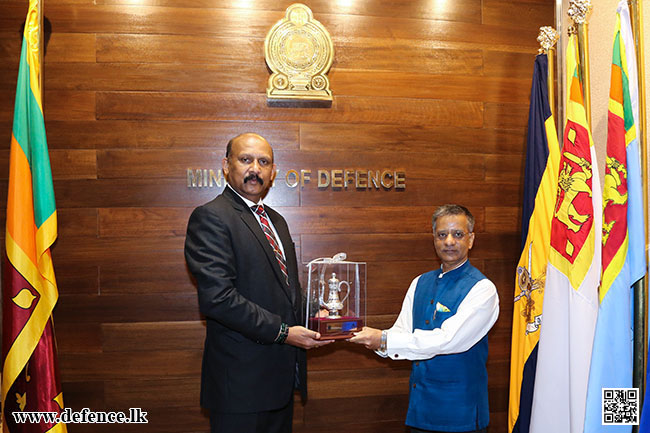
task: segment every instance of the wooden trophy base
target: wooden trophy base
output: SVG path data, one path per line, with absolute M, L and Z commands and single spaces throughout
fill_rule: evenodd
M 346 339 L 352 337 L 352 333 L 355 332 L 361 331 L 363 327 L 363 319 L 356 317 L 343 317 L 330 319 L 326 317 L 322 318 L 315 317 L 309 320 L 309 328 L 320 333 L 321 337 L 320 340 L 327 340 Z

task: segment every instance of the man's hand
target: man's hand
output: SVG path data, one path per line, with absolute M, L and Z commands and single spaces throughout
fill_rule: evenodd
M 308 329 L 302 326 L 293 326 L 289 328 L 289 333 L 285 342 L 285 344 L 289 344 L 300 348 L 309 349 L 323 346 L 331 343 L 335 340 L 319 340 L 322 334 Z
M 361 332 L 356 332 L 353 337 L 349 339 L 349 341 L 355 343 L 364 345 L 367 348 L 371 350 L 377 350 L 380 348 L 381 340 L 381 335 L 382 331 L 378 329 L 373 328 L 364 326 Z

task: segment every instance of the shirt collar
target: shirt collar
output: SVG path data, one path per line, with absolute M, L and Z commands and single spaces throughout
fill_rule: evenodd
M 438 278 L 442 278 L 445 275 L 453 271 L 458 269 L 464 265 L 466 262 L 467 264 L 468 259 L 464 259 L 466 260 L 464 261 L 452 269 L 451 269 L 447 271 L 446 272 L 442 271 L 442 263 L 440 268 L 442 272 L 438 275 Z
M 226 187 L 231 189 L 235 194 L 241 198 L 248 207 L 249 209 L 258 205 L 262 205 L 263 207 L 263 202 L 261 198 L 260 199 L 258 203 L 256 203 L 246 198 L 241 195 L 233 188 L 226 181 Z

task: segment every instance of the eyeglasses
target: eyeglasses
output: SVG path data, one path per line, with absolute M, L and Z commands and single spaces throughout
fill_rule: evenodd
M 461 230 L 454 230 L 450 232 L 446 231 L 439 231 L 435 233 L 435 237 L 439 240 L 444 241 L 451 234 L 452 237 L 456 240 L 461 240 L 465 238 L 469 233 L 467 233 Z

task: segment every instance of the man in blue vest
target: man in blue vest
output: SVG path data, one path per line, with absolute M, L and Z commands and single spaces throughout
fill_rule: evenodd
M 403 302 L 402 309 L 394 325 L 388 331 L 365 327 L 349 340 L 376 351 L 379 355 L 396 360 L 413 360 L 410 382 L 410 394 L 406 423 L 413 433 L 429 432 L 461 432 L 486 433 L 489 420 L 486 362 L 488 353 L 487 334 L 499 315 L 499 303 L 496 286 L 468 262 L 468 254 L 474 243 L 474 218 L 467 208 L 459 205 L 442 205 L 434 212 L 432 220 L 435 250 L 442 263 L 441 267 L 416 277 L 411 284 Z

